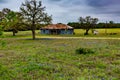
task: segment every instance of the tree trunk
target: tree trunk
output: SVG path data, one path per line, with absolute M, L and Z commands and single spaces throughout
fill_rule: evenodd
M 36 37 L 35 36 L 35 30 L 32 30 L 32 35 L 34 41 Z
M 36 27 L 34 18 L 33 16 L 32 27 L 32 36 L 34 41 L 36 37 L 35 38 L 35 33 Z
M 13 36 L 16 36 L 15 33 L 14 29 L 13 32 Z
M 88 35 L 88 33 L 89 29 L 86 29 L 86 31 L 84 35 Z

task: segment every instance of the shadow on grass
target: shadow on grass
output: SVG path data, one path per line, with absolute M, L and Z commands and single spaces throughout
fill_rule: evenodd
M 35 40 L 56 40 L 56 38 L 36 38 Z M 25 40 L 33 40 L 32 38 L 28 38 Z

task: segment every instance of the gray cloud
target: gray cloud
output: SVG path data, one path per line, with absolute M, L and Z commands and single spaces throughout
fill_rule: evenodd
M 87 4 L 93 7 L 101 7 L 109 5 L 108 0 L 87 0 Z
M 58 2 L 63 0 L 50 0 L 48 1 Z
M 87 0 L 87 5 L 92 7 L 94 12 L 98 14 L 107 14 L 120 15 L 120 8 L 119 10 L 120 5 L 118 4 L 120 4 L 120 0 Z
M 120 20 L 119 21 L 120 17 L 119 19 L 120 13 L 120 8 L 119 10 L 120 5 L 118 4 L 120 4 L 120 0 L 49 0 L 50 2 L 48 3 L 52 3 L 50 4 L 55 6 L 51 7 L 55 10 L 53 11 L 48 10 L 48 12 L 50 12 L 54 14 L 55 20 L 56 21 L 62 21 L 61 19 L 65 18 L 64 22 L 65 20 L 66 22 L 73 21 L 77 21 L 78 17 L 81 16 L 87 16 L 89 15 L 95 17 L 97 17 L 101 20 L 99 21 L 115 20 L 117 22 L 119 22 Z M 49 4 L 48 4 L 49 6 L 51 5 Z M 50 10 L 50 7 L 49 8 Z M 60 16 L 62 17 L 59 17 Z
M 0 0 L 0 4 L 8 2 L 5 0 Z
M 113 20 L 117 22 L 119 22 L 120 20 L 119 15 L 120 17 L 120 7 L 119 3 L 120 5 L 120 0 L 42 0 L 43 6 L 46 6 L 46 11 L 49 15 L 53 15 L 53 22 L 56 23 L 62 22 L 60 23 L 65 23 L 73 21 L 77 21 L 78 19 L 78 17 L 82 16 L 84 17 L 89 15 L 93 17 L 97 17 L 101 20 L 99 21 Z M 0 11 L 1 9 L 6 7 L 16 11 L 19 11 L 19 8 L 22 2 L 24 2 L 24 0 L 0 0 Z M 5 2 L 6 1 L 8 2 Z
M 115 4 L 119 5 L 120 4 L 120 0 L 86 0 L 87 4 L 94 7 L 103 7 L 113 5 L 117 5 Z

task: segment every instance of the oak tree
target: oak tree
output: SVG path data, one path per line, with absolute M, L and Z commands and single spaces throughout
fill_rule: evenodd
M 38 24 L 47 23 L 49 24 L 50 22 L 51 24 L 52 18 L 50 15 L 49 17 L 47 13 L 45 13 L 45 7 L 42 6 L 42 2 L 37 0 L 26 0 L 24 4 L 23 2 L 20 8 L 21 12 L 24 17 L 25 21 L 24 19 L 25 23 L 29 24 L 31 25 L 29 25 L 32 32 L 33 41 L 36 37 L 35 36 L 36 25 Z
M 84 29 L 87 31 L 83 34 L 88 35 L 89 30 L 94 28 L 98 21 L 98 18 L 93 18 L 90 16 L 86 16 L 85 18 L 81 17 L 79 18 L 79 22 L 83 30 Z

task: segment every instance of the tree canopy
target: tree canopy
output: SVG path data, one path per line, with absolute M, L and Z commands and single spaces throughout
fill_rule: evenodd
M 3 26 L 4 24 L 4 30 L 9 30 L 13 32 L 13 36 L 15 36 L 15 32 L 16 34 L 21 27 L 20 22 L 21 24 L 22 20 L 20 13 L 12 11 L 8 12 L 6 15 L 5 13 L 5 17 L 2 21 Z
M 98 21 L 98 18 L 93 18 L 90 16 L 86 16 L 85 18 L 81 17 L 79 18 L 79 22 L 81 25 L 82 29 L 85 29 L 87 31 L 83 34 L 88 35 L 88 32 L 89 30 L 94 28 Z

